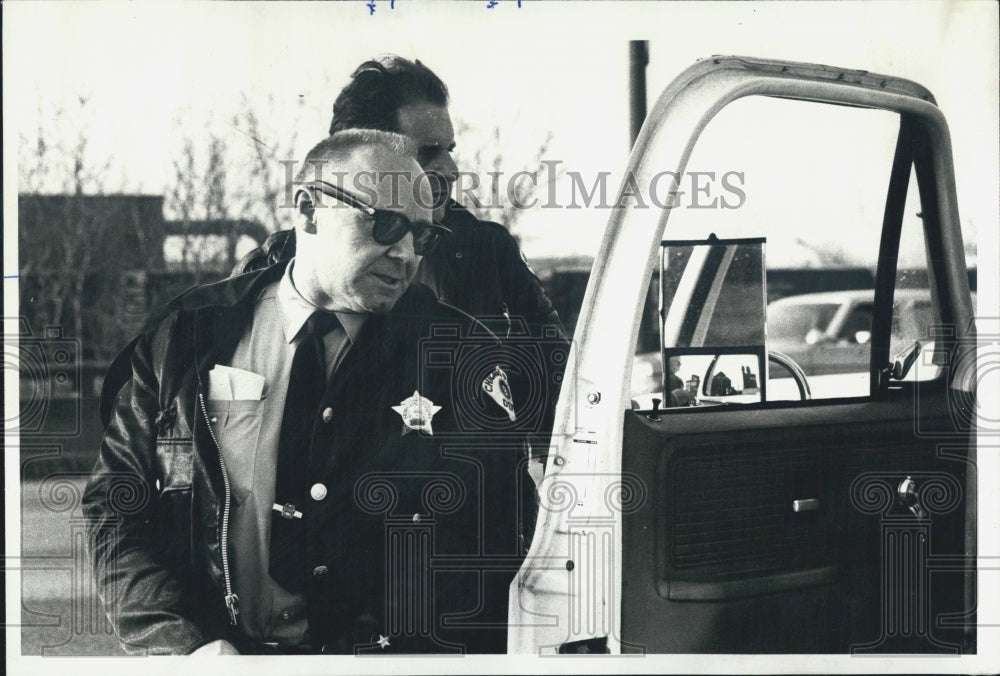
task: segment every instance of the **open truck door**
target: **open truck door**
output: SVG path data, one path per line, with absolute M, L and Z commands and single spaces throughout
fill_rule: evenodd
M 666 87 L 644 124 L 591 274 L 558 407 L 555 430 L 539 492 L 541 508 L 530 552 L 511 590 L 509 652 L 536 654 L 567 652 L 654 653 L 975 653 L 975 329 L 958 214 L 948 127 L 930 92 L 913 82 L 856 70 L 721 56 L 696 63 Z M 762 268 L 798 247 L 824 264 L 859 255 L 875 269 L 874 305 L 863 345 L 867 366 L 811 378 L 768 346 L 766 305 L 740 284 L 726 286 L 732 266 L 710 256 L 732 238 L 762 240 Z M 700 210 L 676 207 L 692 197 L 690 181 L 703 146 L 730 160 L 708 169 L 744 171 L 744 205 Z M 650 287 L 660 292 L 660 388 L 643 394 L 629 390 L 640 320 Z M 911 284 L 901 272 L 918 260 L 935 311 L 918 335 L 899 337 L 895 291 Z M 704 243 L 703 260 L 672 283 L 650 284 L 656 272 L 664 281 L 679 240 Z M 679 364 L 685 390 L 696 373 L 693 397 L 674 397 L 670 379 Z M 650 204 L 647 186 L 669 184 L 668 205 Z

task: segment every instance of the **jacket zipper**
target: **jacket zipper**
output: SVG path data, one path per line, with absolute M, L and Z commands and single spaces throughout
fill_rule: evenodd
M 507 326 L 507 333 L 506 338 L 509 339 L 510 338 L 511 324 L 511 319 L 508 306 L 507 306 L 506 302 L 502 302 L 502 315 L 506 318 Z
M 199 399 L 201 408 L 208 430 L 217 450 L 224 486 L 224 501 L 221 530 L 221 549 L 225 591 L 224 601 L 228 610 L 231 625 L 237 626 L 237 617 L 239 613 L 239 600 L 237 595 L 233 592 L 228 559 L 228 524 L 231 502 L 231 487 L 225 463 L 220 446 L 209 418 L 203 392 L 199 392 Z

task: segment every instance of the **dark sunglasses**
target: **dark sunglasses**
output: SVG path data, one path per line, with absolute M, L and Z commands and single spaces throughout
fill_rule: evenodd
M 453 234 L 449 228 L 429 222 L 419 221 L 413 222 L 405 215 L 396 211 L 375 208 L 368 205 L 355 195 L 333 184 L 317 180 L 303 184 L 302 188 L 308 190 L 316 190 L 362 212 L 373 219 L 372 234 L 374 241 L 381 245 L 389 246 L 398 242 L 409 232 L 413 233 L 414 253 L 421 256 L 431 253 L 439 243 L 442 236 Z

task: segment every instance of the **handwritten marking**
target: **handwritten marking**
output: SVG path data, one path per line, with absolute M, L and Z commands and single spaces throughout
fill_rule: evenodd
M 228 124 L 238 131 L 251 139 L 256 143 L 268 148 L 272 148 L 268 145 L 255 136 L 241 129 L 235 125 L 231 123 Z
M 370 17 L 376 13 L 377 4 L 376 0 L 370 0 L 364 4 L 368 8 Z M 500 0 L 490 0 L 485 3 L 486 9 L 493 9 L 500 5 Z M 396 10 L 396 0 L 390 0 L 390 10 Z M 517 0 L 517 8 L 520 9 L 523 7 L 523 0 Z

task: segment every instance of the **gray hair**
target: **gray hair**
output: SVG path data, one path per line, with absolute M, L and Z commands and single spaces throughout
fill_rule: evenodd
M 379 146 L 394 154 L 416 160 L 417 148 L 412 138 L 397 133 L 370 129 L 347 129 L 329 136 L 318 143 L 309 151 L 296 175 L 295 182 L 301 183 L 311 179 L 318 164 L 329 162 L 334 164 L 344 161 L 359 148 Z

